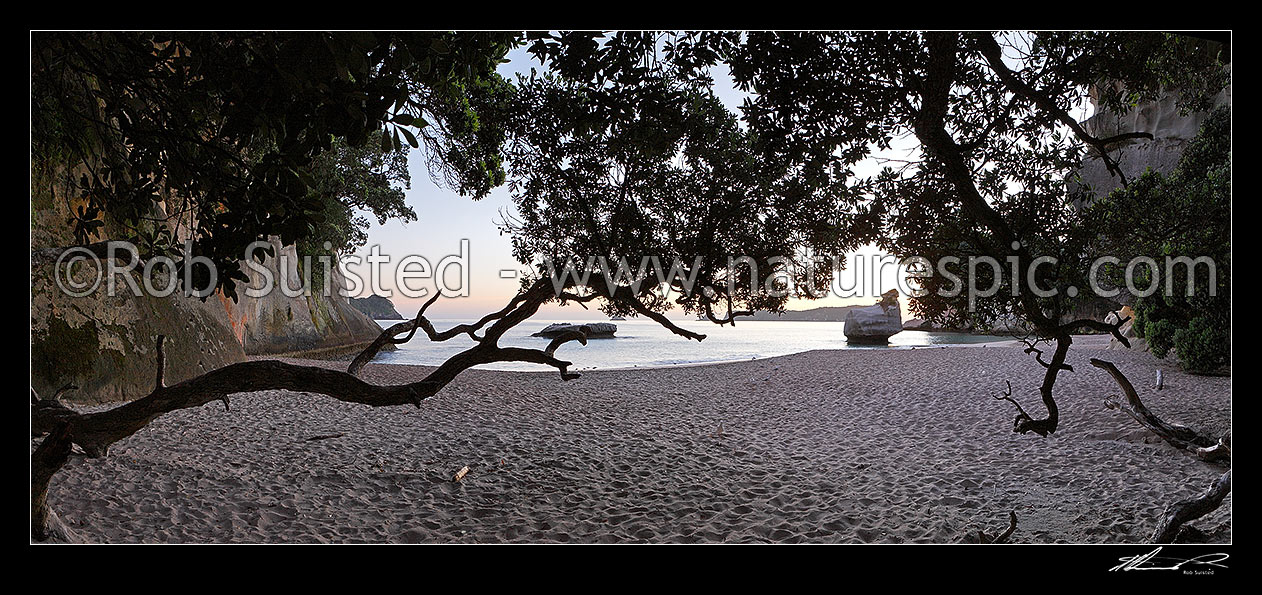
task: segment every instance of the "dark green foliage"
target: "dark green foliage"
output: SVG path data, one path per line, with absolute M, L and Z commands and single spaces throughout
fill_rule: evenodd
M 379 144 L 370 142 L 355 148 L 338 139 L 328 150 L 318 155 L 311 165 L 311 200 L 320 202 L 322 218 L 311 234 L 299 242 L 300 253 L 344 253 L 362 247 L 367 240 L 366 230 L 370 223 L 366 216 L 371 215 L 381 224 L 388 219 L 416 220 L 416 213 L 405 204 L 404 189 L 411 187 L 406 151 L 393 149 L 383 152 Z M 322 248 L 326 242 L 331 246 L 328 250 Z
M 843 179 L 862 199 L 844 234 L 871 239 L 894 255 L 927 257 L 933 264 L 952 255 L 964 262 L 953 270 L 964 286 L 991 287 L 992 269 L 981 265 L 972 276 L 964 265 L 970 257 L 991 257 L 1005 266 L 996 295 L 969 301 L 967 291 L 949 297 L 956 282 L 938 273 L 921 285 L 929 292 L 911 302 L 917 316 L 954 325 L 984 328 L 1013 314 L 1026 320 L 1044 337 L 1071 331 L 1061 323 L 1085 298 L 1094 231 L 1067 198 L 1065 176 L 1080 166 L 1088 143 L 1067 129 L 1074 108 L 1092 88 L 1102 89 L 1102 108 L 1120 110 L 1161 93 L 1162 84 L 1187 85 L 1187 105 L 1200 108 L 1227 80 L 1216 53 L 1205 42 L 1156 33 L 836 33 L 752 33 L 724 50 L 740 87 L 756 94 L 743 109 L 763 153 L 798 162 L 803 179 L 820 188 Z M 882 172 L 869 178 L 853 178 L 852 167 L 898 145 L 914 147 L 896 156 Z M 1026 274 L 1035 257 L 1055 257 L 1058 263 L 1034 269 L 1037 288 L 1058 290 L 1053 297 L 1034 296 Z M 1010 258 L 1017 259 L 1018 287 L 1007 267 Z
M 1213 371 L 1230 362 L 1231 202 L 1231 111 L 1225 106 L 1213 112 L 1202 125 L 1202 129 L 1183 154 L 1177 167 L 1167 176 L 1151 170 L 1125 188 L 1117 190 L 1091 205 L 1088 215 L 1103 237 L 1101 247 L 1125 262 L 1136 256 L 1152 257 L 1159 265 L 1154 273 L 1145 266 L 1135 284 L 1142 289 L 1154 281 L 1160 289 L 1152 295 L 1135 299 L 1136 329 L 1146 339 L 1154 354 L 1164 358 L 1173 348 L 1185 370 L 1204 373 Z M 1190 280 L 1186 266 L 1165 267 L 1166 258 L 1207 257 L 1215 263 L 1213 276 L 1207 265 L 1194 266 Z M 1120 266 L 1105 270 L 1113 285 L 1121 285 L 1123 270 Z
M 911 306 L 923 318 L 983 328 L 1015 312 L 1049 335 L 1078 301 L 1064 290 L 1085 287 L 1095 233 L 1067 199 L 1064 175 L 1080 165 L 1086 143 L 1065 130 L 1065 118 L 1091 88 L 1102 89 L 1102 107 L 1120 110 L 1173 84 L 1183 86 L 1188 107 L 1198 107 L 1227 80 L 1213 44 L 1162 34 L 1108 33 L 616 33 L 527 34 L 528 49 L 550 72 L 507 82 L 493 71 L 517 34 L 351 33 L 37 34 L 33 46 L 33 150 L 38 156 L 91 166 L 80 187 L 85 204 L 73 221 L 81 240 L 90 239 L 106 217 L 149 239 L 154 253 L 169 248 L 170 238 L 149 231 L 155 203 L 167 205 L 166 217 L 192 219 L 195 252 L 213 259 L 229 296 L 242 245 L 266 236 L 338 248 L 359 244 L 357 208 L 381 217 L 409 217 L 393 186 L 403 180 L 393 150 L 421 147 L 431 175 L 475 199 L 510 178 L 520 219 L 507 222 L 518 259 L 603 257 L 637 267 L 643 255 L 680 260 L 712 294 L 692 293 L 677 302 L 687 309 L 779 309 L 792 293 L 762 282 L 775 269 L 795 275 L 796 296 L 826 285 L 834 269 L 791 267 L 805 251 L 833 256 L 870 242 L 902 256 L 1019 258 L 1021 283 L 1034 256 L 1053 256 L 1058 263 L 1037 269 L 1037 286 L 1059 290 L 1050 298 L 1014 290 L 1007 274 L 993 298 L 937 295 L 951 280 L 936 274 Z M 753 94 L 738 119 L 713 96 L 709 68 L 723 62 L 740 88 Z M 856 178 L 855 166 L 898 145 L 917 147 L 875 176 Z M 647 295 L 610 292 L 611 311 L 670 306 Z M 728 256 L 750 256 L 759 266 L 759 279 L 725 274 Z M 988 287 L 991 270 L 956 268 L 962 283 Z M 1010 79 L 987 56 L 992 50 L 1010 59 Z
M 1176 331 L 1174 337 L 1176 353 L 1183 367 L 1193 372 L 1208 373 L 1215 371 L 1230 362 L 1230 320 L 1221 316 L 1196 316 L 1190 320 L 1187 326 Z
M 234 282 L 245 278 L 237 263 L 247 243 L 276 234 L 286 245 L 313 235 L 329 211 L 325 194 L 313 188 L 312 163 L 339 139 L 354 149 L 375 141 L 383 152 L 409 146 L 425 148 L 437 172 L 471 195 L 481 196 L 503 180 L 494 127 L 481 127 L 473 105 L 494 78 L 494 68 L 516 38 L 516 34 L 388 33 L 35 33 L 32 38 L 33 162 L 83 170 L 74 193 L 87 204 L 72 222 L 78 243 L 97 239 L 103 215 L 139 240 L 154 223 L 193 221 L 192 238 L 195 254 L 209 257 L 219 269 L 218 279 L 225 293 L 235 297 Z M 142 247 L 147 253 L 171 253 L 174 246 L 153 243 Z M 206 285 L 201 266 L 193 269 L 198 290 Z
M 550 69 L 549 73 L 519 79 L 512 139 L 509 146 L 510 182 L 519 217 L 505 225 L 513 234 L 515 255 L 525 263 L 549 256 L 558 269 L 570 263 L 578 274 L 596 273 L 590 289 L 603 298 L 607 313 L 625 315 L 646 308 L 660 312 L 676 304 L 688 312 L 708 312 L 718 319 L 736 311 L 779 310 L 794 293 L 785 283 L 764 282 L 775 270 L 796 276 L 794 287 L 801 291 L 807 274 L 813 276 L 814 286 L 826 288 L 832 270 L 827 267 L 813 272 L 786 266 L 805 248 L 820 254 L 840 254 L 858 244 L 839 235 L 835 224 L 848 200 L 834 188 L 810 187 L 796 174 L 791 163 L 755 152 L 756 140 L 710 91 L 705 75 L 674 49 L 659 60 L 655 52 L 658 35 L 636 33 L 607 36 L 579 33 L 534 38 L 531 49 Z M 624 260 L 632 273 L 656 256 L 665 275 L 674 263 L 695 285 L 672 279 L 673 300 L 653 295 L 658 278 L 634 285 L 629 276 L 615 282 L 621 289 L 612 289 L 604 282 Z M 728 275 L 729 258 L 748 256 L 757 266 L 757 274 Z

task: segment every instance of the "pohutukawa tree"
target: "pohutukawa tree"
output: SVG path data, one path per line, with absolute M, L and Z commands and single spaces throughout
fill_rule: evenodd
M 765 151 L 801 162 L 820 172 L 848 173 L 860 162 L 874 158 L 900 140 L 915 147 L 911 156 L 871 177 L 849 181 L 865 198 L 862 210 L 879 221 L 878 244 L 895 255 L 924 257 L 934 265 L 933 276 L 920 281 L 925 294 L 912 298 L 912 311 L 931 320 L 984 329 L 1013 314 L 1033 327 L 1034 343 L 1054 342 L 1054 352 L 1045 360 L 1038 346 L 1029 347 L 1047 371 L 1039 391 L 1047 415 L 1037 418 L 1019 407 L 1014 430 L 1046 435 L 1056 431 L 1060 415 L 1052 392 L 1076 330 L 1109 331 L 1125 343 L 1116 323 L 1070 317 L 1078 303 L 1091 298 L 1087 276 L 1098 245 L 1067 187 L 1088 151 L 1098 156 L 1123 184 L 1127 181 L 1106 150 L 1125 140 L 1152 137 L 1145 131 L 1131 131 L 1104 139 L 1090 135 L 1073 114 L 1095 88 L 1100 109 L 1120 111 L 1136 102 L 1157 98 L 1163 88 L 1182 87 L 1187 107 L 1202 107 L 1225 83 L 1224 70 L 1207 42 L 1159 34 L 1103 33 L 992 34 L 988 33 L 755 34 L 732 41 L 727 51 L 735 81 L 753 95 L 744 110 Z M 967 266 L 969 258 L 988 257 L 1003 267 Z M 946 265 L 958 280 L 939 273 L 944 258 L 959 259 Z M 1039 257 L 1054 257 L 1055 263 L 1036 262 Z
M 642 314 L 691 340 L 705 335 L 672 324 L 663 313 L 675 305 L 725 325 L 754 310 L 780 310 L 790 296 L 814 297 L 802 288 L 825 287 L 834 269 L 798 258 L 806 252 L 833 256 L 874 241 L 894 254 L 929 258 L 988 256 L 1017 272 L 953 269 L 963 284 L 1000 288 L 982 299 L 941 296 L 942 275 L 928 278 L 912 309 L 928 318 L 983 327 L 1013 313 L 1035 329 L 1029 350 L 1047 370 L 1039 392 L 1047 414 L 1037 418 L 1018 405 L 1015 431 L 1050 435 L 1060 421 L 1053 390 L 1076 329 L 1087 328 L 1120 334 L 1116 323 L 1068 318 L 1086 277 L 1094 233 L 1067 199 L 1066 178 L 1084 156 L 1144 132 L 1103 139 L 1089 136 L 1070 111 L 1095 86 L 1106 110 L 1155 96 L 1164 85 L 1180 85 L 1190 102 L 1202 101 L 1225 83 L 1215 57 L 1195 41 L 1160 35 L 1052 33 L 1032 36 L 980 33 L 615 34 L 528 34 L 528 49 L 549 71 L 507 81 L 493 67 L 519 38 L 511 35 L 268 35 L 238 34 L 46 36 L 34 39 L 33 73 L 36 103 L 51 110 L 34 121 L 33 148 L 40 159 L 93 172 L 79 180 L 85 208 L 73 223 L 85 245 L 104 218 L 138 222 L 155 202 L 185 201 L 195 214 L 195 250 L 231 272 L 244 245 L 273 233 L 290 243 L 313 236 L 327 200 L 312 192 L 312 165 L 325 150 L 388 138 L 386 149 L 423 146 L 431 172 L 475 199 L 507 179 L 518 213 L 502 223 L 513 236 L 515 255 L 533 271 L 507 306 L 470 324 L 438 330 L 426 316 L 437 295 L 410 320 L 387 329 L 342 372 L 266 360 L 236 364 L 166 387 L 160 337 L 153 392 L 116 408 L 86 415 L 32 394 L 32 433 L 46 436 L 32 457 L 32 534 L 39 540 L 65 531 L 47 505 L 47 486 L 77 445 L 92 458 L 166 412 L 227 400 L 235 393 L 284 388 L 377 406 L 419 404 L 473 365 L 519 360 L 555 367 L 564 381 L 579 377 L 555 352 L 568 341 L 586 342 L 581 331 L 557 338 L 544 349 L 501 347 L 498 340 L 549 301 L 597 303 L 611 314 Z M 411 340 L 418 334 L 437 342 L 465 335 L 476 343 L 416 383 L 394 386 L 369 385 L 356 376 L 384 345 Z M 740 119 L 716 99 L 708 70 L 724 62 L 748 97 Z M 902 139 L 914 139 L 914 157 L 869 179 L 855 176 L 856 167 Z M 1060 291 L 1045 298 L 1012 281 Z M 48 249 L 31 255 L 36 267 L 50 262 Z M 1058 257 L 1056 265 L 1033 267 L 1037 256 Z M 1041 340 L 1056 344 L 1047 360 L 1037 346 Z M 656 257 L 664 276 L 643 267 Z M 91 124 L 83 138 L 69 122 Z
M 1108 150 L 1127 140 L 1152 137 L 1146 130 L 1127 131 L 1105 138 L 1093 136 L 1075 119 L 1074 111 L 1094 89 L 1098 109 L 1119 112 L 1175 88 L 1180 90 L 1182 108 L 1204 110 L 1226 83 L 1227 49 L 1201 39 L 1154 33 L 1072 33 L 1005 34 L 945 33 L 750 34 L 721 40 L 736 82 L 753 95 L 743 109 L 765 152 L 800 161 L 817 172 L 839 172 L 848 177 L 851 167 L 902 141 L 916 150 L 874 177 L 849 182 L 867 198 L 863 210 L 879 221 L 878 244 L 895 255 L 924 257 L 935 266 L 932 277 L 921 280 L 925 294 L 912 298 L 912 310 L 925 318 L 984 329 L 1011 315 L 1031 327 L 1027 350 L 1046 371 L 1038 392 L 1046 413 L 1041 417 L 1025 409 L 1009 387 L 999 398 L 1017 406 L 1014 431 L 1045 436 L 1057 430 L 1060 416 L 1053 390 L 1059 374 L 1073 369 L 1065 360 L 1075 331 L 1107 331 L 1129 347 L 1119 328 L 1126 320 L 1106 321 L 1073 316 L 1079 303 L 1092 298 L 1088 276 L 1095 257 L 1108 255 L 1109 242 L 1096 241 L 1110 231 L 1080 209 L 1068 184 L 1088 153 L 1096 155 L 1123 186 L 1129 183 Z M 1220 502 L 1230 485 L 1229 471 L 1207 496 Z M 967 267 L 970 258 L 988 257 L 1003 268 Z M 1174 509 L 1208 511 L 1217 505 L 1179 503 Z M 1170 513 L 1174 535 L 1189 515 Z M 953 257 L 954 280 L 936 268 Z M 1229 219 L 1210 221 L 1217 238 Z M 1208 447 L 1215 441 L 1197 436 L 1195 446 Z M 1135 416 L 1150 427 L 1159 428 L 1148 415 Z M 1101 361 L 1126 389 L 1120 372 Z M 1046 342 L 1055 345 L 1048 357 L 1039 346 Z M 1130 390 L 1131 409 L 1143 408 Z M 1156 535 L 1173 537 L 1168 527 Z
M 329 217 L 346 216 L 328 208 L 330 191 L 347 206 L 365 207 L 382 216 L 400 215 L 401 202 L 347 192 L 330 173 L 353 157 L 374 162 L 363 150 L 370 142 L 385 154 L 410 146 L 420 149 L 433 175 L 476 199 L 504 181 L 499 149 L 505 133 L 495 120 L 480 123 L 474 104 L 496 93 L 494 68 L 518 36 L 510 33 L 176 33 L 37 33 L 32 36 L 32 154 L 37 183 L 55 184 L 77 199 L 70 224 L 75 242 L 100 251 L 108 228 L 110 239 L 128 240 L 140 247 L 142 258 L 164 254 L 184 266 L 179 249 L 184 240 L 192 241 L 194 254 L 210 259 L 219 273 L 214 288 L 233 298 L 237 281 L 246 281 L 239 259 L 248 243 L 274 234 L 287 244 L 314 237 Z M 207 270 L 194 266 L 192 276 L 197 289 L 208 289 Z M 32 262 L 40 266 L 57 257 L 54 249 L 34 252 Z M 178 223 L 189 228 L 183 238 L 165 232 Z M 399 177 L 385 162 L 374 170 Z
M 792 274 L 780 257 L 800 246 L 831 253 L 851 246 L 832 225 L 842 213 L 837 198 L 796 181 L 794 166 L 755 153 L 753 138 L 698 79 L 697 69 L 668 60 L 645 61 L 644 49 L 654 47 L 652 34 L 622 36 L 607 45 L 563 41 L 583 52 L 555 55 L 549 38 L 537 38 L 536 55 L 558 72 L 509 82 L 492 71 L 513 37 L 496 35 L 94 35 L 37 37 L 33 62 L 36 96 L 51 110 L 34 123 L 36 166 L 88 172 L 72 184 L 83 207 L 73 222 L 78 241 L 104 254 L 110 239 L 134 239 L 171 221 L 150 216 L 156 205 L 180 205 L 170 219 L 189 222 L 194 256 L 208 256 L 220 269 L 218 288 L 231 298 L 240 275 L 237 259 L 247 243 L 276 234 L 286 243 L 319 240 L 354 242 L 354 226 L 326 219 L 366 205 L 379 214 L 408 216 L 395 195 L 360 192 L 341 175 L 358 174 L 380 191 L 391 187 L 390 153 L 406 142 L 424 149 L 430 173 L 475 199 L 506 179 L 502 164 L 507 160 L 521 219 L 509 223 L 518 257 L 539 266 L 505 307 L 471 323 L 438 330 L 426 316 L 440 294 L 425 302 L 414 319 L 388 328 L 342 372 L 267 360 L 234 364 L 169 386 L 164 382 L 163 338 L 158 336 L 153 391 L 119 407 L 81 414 L 58 400 L 70 385 L 45 399 L 32 392 L 32 433 L 44 437 L 32 456 L 32 534 L 36 539 L 71 536 L 47 504 L 48 485 L 77 447 L 88 457 L 106 456 L 109 447 L 165 413 L 215 402 L 230 406 L 230 394 L 276 389 L 306 392 L 373 406 L 419 405 L 473 365 L 518 360 L 555 367 L 564 381 L 579 377 L 555 351 L 569 341 L 587 342 L 583 332 L 566 333 L 541 350 L 499 346 L 503 334 L 551 301 L 601 302 L 610 311 L 645 315 L 684 337 L 701 340 L 705 335 L 677 327 L 664 316 L 669 300 L 725 324 L 741 311 L 782 308 L 785 282 L 762 283 L 759 276 L 728 277 L 723 266 L 730 255 L 747 256 L 754 269 Z M 394 386 L 369 385 L 356 376 L 381 348 L 413 339 L 418 333 L 435 342 L 466 335 L 476 342 L 418 382 Z M 587 264 L 586 257 L 636 261 L 647 255 L 680 267 L 656 282 Z M 173 253 L 174 234 L 159 232 L 165 242 L 141 242 L 140 260 Z M 560 279 L 540 263 L 549 257 L 581 267 Z M 574 56 L 600 65 L 595 75 L 568 69 Z M 61 250 L 33 250 L 32 266 L 47 266 Z M 105 222 L 126 237 L 99 239 Z M 384 138 L 378 154 L 364 148 Z
M 191 267 L 191 291 L 214 289 L 235 300 L 237 282 L 246 280 L 239 260 L 248 243 L 276 235 L 285 243 L 327 241 L 338 250 L 357 242 L 353 208 L 365 209 L 380 217 L 412 215 L 393 186 L 407 177 L 397 158 L 404 145 L 420 149 L 433 175 L 476 199 L 504 181 L 499 149 L 505 134 L 498 120 L 480 121 L 475 107 L 503 90 L 494 68 L 519 36 L 511 33 L 465 34 L 437 32 L 400 34 L 372 33 L 38 33 L 32 36 L 32 174 L 37 183 L 57 187 L 46 194 L 65 196 L 75 242 L 106 258 L 111 240 L 126 240 L 139 247 L 138 259 L 171 256 L 180 270 L 189 265 L 183 256 L 208 258 L 218 272 L 212 284 L 204 267 Z M 32 393 L 32 432 L 45 437 L 32 457 L 32 536 L 38 540 L 66 532 L 46 505 L 47 485 L 77 445 L 88 457 L 105 456 L 111 443 L 130 435 L 161 414 L 265 386 L 302 388 L 344 400 L 385 405 L 413 403 L 438 391 L 451 367 L 432 379 L 406 387 L 372 387 L 349 375 L 262 361 L 238 364 L 168 387 L 163 380 L 162 337 L 157 337 L 156 380 L 151 394 L 104 412 L 84 416 L 57 401 L 71 384 L 44 400 Z M 526 353 L 496 352 L 495 357 L 554 363 L 550 349 Z M 32 249 L 32 267 L 49 266 L 66 247 Z M 493 344 L 504 327 L 488 329 L 484 344 Z M 179 250 L 184 241 L 192 242 L 190 255 Z
M 581 286 L 581 293 L 568 293 L 562 298 L 583 302 L 599 299 L 607 314 L 649 316 L 682 336 L 700 340 L 704 336 L 675 326 L 660 313 L 674 306 L 721 324 L 734 324 L 736 317 L 757 310 L 777 311 L 803 287 L 827 287 L 832 268 L 803 266 L 801 253 L 838 254 L 857 247 L 859 239 L 842 235 L 836 222 L 847 213 L 848 196 L 806 183 L 791 162 L 756 151 L 756 140 L 714 94 L 707 81 L 673 48 L 658 52 L 655 34 L 620 34 L 599 44 L 579 42 L 592 37 L 573 34 L 534 39 L 530 49 L 555 72 L 518 79 L 512 138 L 505 149 L 518 216 L 503 223 L 513 238 L 515 254 L 522 262 L 536 263 L 539 276 Z

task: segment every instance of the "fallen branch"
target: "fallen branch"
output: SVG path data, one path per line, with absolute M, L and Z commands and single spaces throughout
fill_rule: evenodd
M 70 457 L 72 444 L 69 438 L 69 424 L 63 422 L 51 431 L 31 456 L 31 499 L 32 539 L 39 541 L 51 540 L 64 541 L 76 541 L 74 534 L 67 528 L 47 503 L 47 492 L 52 478 Z
M 1017 526 L 1017 517 L 1014 510 L 1009 512 L 1009 525 L 1005 531 L 993 537 L 982 530 L 978 530 L 977 535 L 977 543 L 982 544 L 1001 544 L 1006 543 L 1009 538 L 1014 532 Z
M 423 307 L 408 329 L 396 325 L 387 330 L 351 363 L 349 372 L 269 360 L 245 361 L 220 368 L 167 387 L 164 381 L 164 337 L 157 338 L 155 387 L 148 395 L 107 410 L 84 414 L 62 405 L 56 398 L 74 386 L 66 385 L 51 399 L 42 399 L 32 390 L 31 423 L 33 437 L 47 435 L 32 456 L 32 537 L 37 540 L 67 536 L 45 501 L 51 478 L 63 467 L 76 445 L 90 458 L 104 457 L 113 443 L 130 436 L 164 414 L 221 400 L 227 408 L 230 394 L 278 390 L 324 395 L 345 402 L 365 404 L 376 407 L 415 405 L 438 392 L 465 370 L 480 364 L 499 362 L 528 362 L 557 367 L 563 380 L 573 380 L 580 376 L 567 370 L 572 363 L 554 358 L 555 350 L 569 340 L 587 341 L 581 333 L 556 339 L 545 350 L 498 346 L 497 342 L 509 329 L 532 316 L 552 295 L 549 285 L 542 279 L 513 298 L 505 308 L 471 325 L 462 325 L 440 333 L 425 319 Z M 399 343 L 411 338 L 419 327 L 436 342 L 467 333 L 476 340 L 476 345 L 451 357 L 422 380 L 405 384 L 380 386 L 363 381 L 354 374 L 386 343 Z M 484 336 L 480 337 L 474 332 L 489 324 Z
M 1207 491 L 1196 497 L 1179 501 L 1167 508 L 1160 524 L 1154 533 L 1151 539 L 1154 543 L 1174 543 L 1178 538 L 1180 531 L 1184 524 L 1202 517 L 1219 507 L 1231 489 L 1231 470 L 1229 469 L 1216 480 Z
M 1106 371 L 1114 378 L 1126 399 L 1125 404 L 1106 399 L 1105 404 L 1108 408 L 1122 410 L 1151 431 L 1173 446 L 1181 450 L 1196 451 L 1201 448 L 1211 449 L 1216 446 L 1217 441 L 1186 426 L 1166 422 L 1151 412 L 1141 401 L 1134 387 L 1123 373 L 1112 362 L 1091 358 L 1090 364 Z M 1218 461 L 1224 460 L 1224 455 L 1229 460 L 1229 447 L 1225 453 L 1221 451 L 1214 451 L 1212 456 Z
M 1231 450 L 1230 445 L 1230 437 L 1228 436 L 1219 439 L 1218 443 L 1209 447 L 1197 447 L 1194 451 L 1199 458 L 1208 462 L 1216 462 L 1230 459 Z
M 1122 410 L 1170 444 L 1181 450 L 1189 451 L 1207 462 L 1223 465 L 1230 465 L 1230 437 L 1225 437 L 1216 441 L 1185 426 L 1166 422 L 1155 415 L 1143 404 L 1133 386 L 1122 372 L 1110 362 L 1093 358 L 1089 361 L 1093 366 L 1106 370 L 1118 384 L 1127 400 L 1126 405 L 1106 399 L 1106 407 Z M 1229 468 L 1207 491 L 1197 497 L 1179 501 L 1167 508 L 1160 524 L 1151 538 L 1155 543 L 1172 543 L 1178 540 L 1181 528 L 1186 523 L 1206 515 L 1219 507 L 1230 490 L 1231 472 Z
M 322 440 L 339 438 L 345 436 L 345 433 L 335 433 L 337 434 L 318 435 L 310 437 L 305 440 L 309 441 L 317 441 Z
M 165 385 L 164 379 L 165 365 L 165 358 L 164 349 L 165 335 L 159 334 L 156 341 L 156 369 L 155 390 L 163 388 Z

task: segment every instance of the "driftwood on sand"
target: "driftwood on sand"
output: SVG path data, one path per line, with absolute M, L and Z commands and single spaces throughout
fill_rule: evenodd
M 1125 404 L 1109 399 L 1104 400 L 1106 407 L 1123 411 L 1171 445 L 1182 450 L 1195 451 L 1200 448 L 1211 449 L 1218 441 L 1186 426 L 1167 422 L 1151 412 L 1142 402 L 1134 387 L 1124 374 L 1111 362 L 1093 358 L 1089 361 L 1093 366 L 1105 370 L 1115 379 L 1126 400 Z
M 1009 525 L 1003 532 L 993 536 L 982 530 L 978 530 L 976 536 L 970 536 L 965 540 L 972 543 L 985 544 L 1004 544 L 1015 531 L 1017 527 L 1017 517 L 1014 511 L 1009 511 Z
M 1117 383 L 1125 398 L 1124 404 L 1106 398 L 1106 407 L 1123 411 L 1172 446 L 1190 453 L 1211 464 L 1230 466 L 1230 436 L 1225 436 L 1216 440 L 1184 425 L 1167 422 L 1155 414 L 1144 405 L 1133 385 L 1123 373 L 1112 362 L 1091 358 L 1090 364 L 1109 373 Z M 1186 529 L 1185 524 L 1205 516 L 1219 507 L 1231 489 L 1231 471 L 1229 467 L 1206 491 L 1195 497 L 1178 501 L 1168 507 L 1162 515 L 1160 523 L 1151 538 L 1154 543 L 1172 543 L 1179 540 L 1180 531 Z
M 1186 530 L 1185 524 L 1202 517 L 1217 509 L 1231 490 L 1231 470 L 1229 469 L 1218 478 L 1205 492 L 1195 497 L 1178 501 L 1166 509 L 1162 516 L 1161 522 L 1153 534 L 1151 541 L 1158 543 L 1172 543 L 1178 541 L 1181 530 Z

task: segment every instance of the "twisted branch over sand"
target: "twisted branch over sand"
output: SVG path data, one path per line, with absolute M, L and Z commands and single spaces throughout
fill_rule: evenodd
M 81 414 L 63 406 L 57 399 L 65 389 L 50 399 L 42 399 L 32 391 L 32 436 L 48 434 L 32 457 L 32 536 L 38 540 L 65 536 L 65 531 L 47 505 L 47 490 L 52 478 L 68 460 L 73 445 L 78 445 L 88 457 L 104 457 L 112 444 L 139 431 L 160 415 L 217 401 L 229 406 L 229 396 L 236 393 L 278 390 L 320 394 L 342 401 L 380 407 L 416 404 L 440 391 L 462 372 L 476 365 L 495 362 L 526 362 L 557 367 L 563 381 L 577 379 L 579 374 L 567 371 L 572 362 L 556 359 L 555 352 L 563 344 L 573 340 L 586 344 L 586 335 L 571 332 L 552 341 L 545 350 L 498 346 L 498 341 L 506 331 L 535 314 L 540 306 L 553 298 L 549 282 L 542 278 L 516 296 L 504 308 L 471 325 L 461 325 L 439 333 L 424 315 L 440 294 L 436 294 L 420 310 L 414 320 L 389 327 L 353 361 L 346 372 L 269 360 L 243 362 L 227 366 L 167 387 L 164 381 L 164 336 L 157 337 L 155 387 L 149 395 L 103 412 Z M 355 375 L 386 344 L 410 341 L 420 327 L 432 341 L 442 341 L 467 333 L 477 344 L 454 356 L 423 379 L 405 384 L 380 386 L 363 381 Z M 476 334 L 486 326 L 483 336 Z

